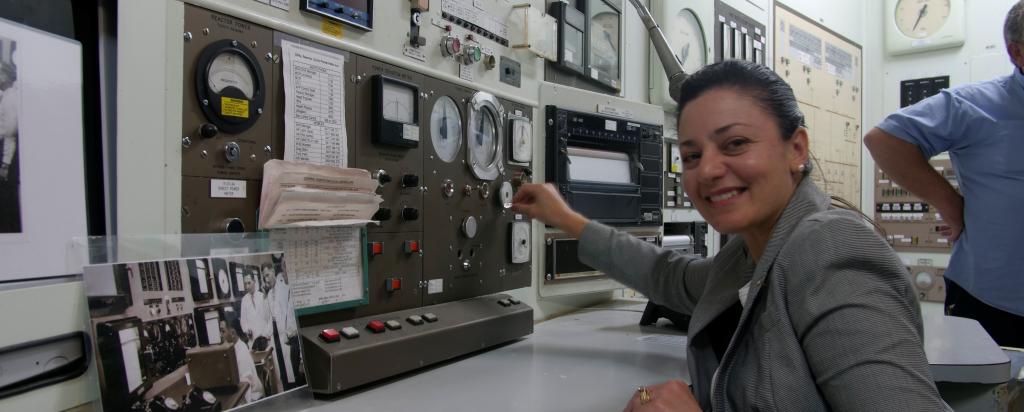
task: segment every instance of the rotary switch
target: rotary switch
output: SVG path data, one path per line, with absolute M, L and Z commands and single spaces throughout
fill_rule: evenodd
M 225 157 L 228 162 L 234 162 L 238 160 L 241 156 L 241 149 L 239 145 L 235 142 L 230 142 L 225 145 L 224 151 Z

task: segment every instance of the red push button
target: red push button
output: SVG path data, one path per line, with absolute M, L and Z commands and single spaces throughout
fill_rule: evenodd
M 371 257 L 383 254 L 383 242 L 370 242 L 370 255 Z
M 341 335 L 336 329 L 330 328 L 328 329 L 323 329 L 319 335 L 322 340 L 329 343 L 334 342 L 339 342 Z
M 420 250 L 420 246 L 417 240 L 406 240 L 404 243 L 404 250 L 406 254 L 418 253 Z
M 387 292 L 393 292 L 401 289 L 401 285 L 402 283 L 401 278 L 393 277 L 387 279 L 386 288 Z
M 367 328 L 374 333 L 383 333 L 386 329 L 384 322 L 377 320 L 372 320 L 367 324 Z

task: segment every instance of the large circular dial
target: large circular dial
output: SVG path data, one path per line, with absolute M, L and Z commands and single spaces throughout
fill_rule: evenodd
M 707 64 L 706 42 L 700 21 L 694 12 L 690 9 L 680 9 L 673 22 L 668 26 L 672 28 L 668 31 L 669 43 L 674 49 L 686 73 L 692 74 Z
M 243 56 L 233 51 L 224 51 L 217 55 L 210 64 L 207 77 L 208 84 L 211 90 L 217 93 L 222 93 L 225 88 L 232 86 L 240 90 L 246 98 L 251 99 L 254 92 L 256 79 L 250 66 Z
M 468 104 L 468 123 L 466 128 L 467 148 L 467 163 L 476 177 L 483 180 L 495 180 L 503 170 L 502 145 L 504 110 L 494 95 L 484 92 L 476 92 Z
M 903 34 L 911 38 L 920 39 L 929 37 L 936 33 L 949 20 L 951 8 L 950 0 L 899 0 L 896 5 L 895 15 L 896 25 Z
M 474 118 L 474 123 L 470 125 L 470 133 L 469 147 L 477 161 L 484 164 L 489 164 L 494 161 L 498 140 L 497 142 L 496 136 L 498 128 L 498 121 L 495 117 L 495 112 L 488 110 L 483 110 L 480 115 Z
M 461 148 L 462 140 L 462 122 L 459 109 L 455 101 L 451 97 L 443 96 L 435 102 L 431 112 L 430 128 L 432 144 L 437 155 L 442 161 L 449 163 L 455 160 Z

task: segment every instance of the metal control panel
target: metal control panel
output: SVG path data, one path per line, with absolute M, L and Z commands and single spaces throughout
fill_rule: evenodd
M 430 365 L 522 337 L 533 332 L 533 309 L 507 294 L 488 296 L 371 316 L 328 322 L 302 328 L 300 332 L 311 391 L 318 395 L 330 395 L 411 370 Z
M 255 231 L 263 162 L 286 156 L 286 106 L 291 92 L 286 90 L 284 42 L 327 51 L 344 56 L 344 106 L 328 106 L 344 112 L 346 165 L 369 171 L 378 184 L 377 192 L 383 199 L 373 218 L 380 223 L 367 228 L 368 273 L 366 291 L 368 304 L 299 318 L 300 325 L 318 329 L 325 323 L 415 311 L 424 306 L 446 304 L 445 328 L 428 333 L 430 338 L 452 342 L 472 327 L 452 326 L 450 321 L 471 322 L 478 313 L 465 300 L 531 285 L 532 274 L 532 226 L 525 217 L 511 212 L 511 199 L 519 186 L 532 181 L 535 107 L 376 59 L 271 29 L 217 12 L 185 5 L 185 27 L 192 37 L 185 36 L 183 87 L 188 90 L 183 100 L 182 229 L 187 232 Z M 493 50 L 483 48 L 484 42 L 503 43 L 508 33 L 490 17 L 453 7 L 461 2 L 444 1 L 444 21 L 458 23 L 460 28 L 447 28 L 451 40 L 449 57 L 470 68 L 495 56 Z M 214 278 L 206 279 L 207 291 L 191 298 L 216 312 L 218 303 L 239 297 L 242 289 L 237 281 L 252 268 L 212 260 L 200 262 Z M 530 332 L 533 310 L 520 304 L 515 311 L 496 304 L 498 310 L 510 310 L 521 325 L 483 340 L 495 344 Z M 162 277 L 148 275 L 148 263 L 135 269 L 161 296 L 152 303 L 166 306 L 169 287 L 177 287 L 160 267 Z M 348 367 L 343 375 L 323 376 L 325 380 L 343 380 L 342 388 L 388 376 Z M 390 339 L 407 339 L 407 333 L 393 333 L 362 340 L 365 353 L 391 352 Z M 478 342 L 459 347 L 432 362 L 481 348 Z M 421 362 L 400 362 L 400 372 L 425 365 Z M 324 348 L 308 340 L 304 349 L 311 355 Z M 488 328 L 499 329 L 507 320 L 500 314 Z M 509 76 L 521 70 L 516 62 L 507 62 Z M 339 387 L 333 381 L 319 393 L 335 392 Z M 310 379 L 313 387 L 329 382 Z
M 183 62 L 181 137 L 181 173 L 182 185 L 181 226 L 184 233 L 209 232 L 243 232 L 256 230 L 256 212 L 263 163 L 273 158 L 280 158 L 280 150 L 275 150 L 273 136 L 274 122 L 279 118 L 265 113 L 275 106 L 275 79 L 273 75 L 279 59 L 273 51 L 273 32 L 263 27 L 229 16 L 195 7 L 186 7 L 182 63 Z
M 886 232 L 887 239 L 896 251 L 907 251 L 948 253 L 953 246 L 940 232 L 944 223 L 941 215 L 935 207 L 925 202 L 891 180 L 885 172 L 876 167 L 875 203 L 875 213 L 874 218 Z M 933 159 L 928 162 L 955 188 L 959 187 L 955 171 L 949 159 Z

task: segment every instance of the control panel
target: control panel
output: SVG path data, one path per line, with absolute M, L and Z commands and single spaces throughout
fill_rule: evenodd
M 368 226 L 365 246 L 368 266 L 365 300 L 354 307 L 299 317 L 300 326 L 325 329 L 324 322 L 348 322 L 335 328 L 341 341 L 353 336 L 349 320 L 375 317 L 358 328 L 369 353 L 389 349 L 391 339 L 405 339 L 415 330 L 430 330 L 429 339 L 454 339 L 451 320 L 472 321 L 458 312 L 475 313 L 467 300 L 532 284 L 532 225 L 525 217 L 511 212 L 511 200 L 520 185 L 533 181 L 535 107 L 426 72 L 273 29 L 218 12 L 186 4 L 182 87 L 188 90 L 182 101 L 182 228 L 183 232 L 255 231 L 263 164 L 270 159 L 321 159 L 326 163 L 368 170 L 377 182 L 376 192 L 383 199 Z M 459 66 L 459 79 L 468 80 L 498 67 L 499 48 L 508 46 L 508 32 L 503 19 L 466 1 L 440 0 L 430 9 L 426 2 L 410 2 L 410 27 L 420 27 L 417 37 L 442 32 L 435 55 Z M 141 299 L 162 313 L 183 291 L 167 292 L 183 283 L 169 274 L 187 272 L 196 305 L 197 339 L 203 343 L 210 337 L 200 319 L 220 317 L 228 304 L 244 296 L 246 275 L 259 273 L 258 267 L 217 258 L 182 261 L 182 267 L 135 265 L 133 274 L 160 295 Z M 373 1 L 306 0 L 299 3 L 300 11 L 360 28 L 371 36 Z M 528 322 L 483 340 L 494 344 L 532 331 L 532 308 L 502 300 L 494 305 Z M 512 56 L 501 55 L 501 85 L 520 87 L 523 68 Z M 321 66 L 296 64 L 298 51 L 339 57 L 334 76 Z M 341 389 L 387 376 L 355 368 L 322 379 L 344 379 Z M 450 303 L 437 325 L 420 308 Z M 412 326 L 403 315 L 397 327 L 391 319 L 404 311 L 418 311 L 424 323 Z M 403 47 L 423 51 L 434 47 L 412 36 Z M 310 355 L 326 341 L 318 337 L 303 344 Z M 398 362 L 403 372 L 426 363 Z M 496 317 L 490 330 L 507 321 L 504 314 Z M 331 382 L 321 393 L 338 391 L 337 382 Z M 342 124 L 328 133 L 321 123 Z M 479 341 L 459 350 L 479 350 Z M 433 362 L 456 355 L 447 352 Z
M 941 215 L 935 207 L 915 196 L 906 189 L 891 181 L 888 175 L 880 169 L 876 168 L 875 203 L 875 213 L 874 218 L 886 232 L 887 239 L 896 251 L 948 253 L 952 247 L 947 238 L 941 235 L 941 230 L 944 225 Z M 928 162 L 955 188 L 959 187 L 955 171 L 949 159 L 933 159 Z
M 664 168 L 662 129 L 660 125 L 644 124 L 599 114 L 577 112 L 553 106 L 546 106 L 546 174 L 548 182 L 554 183 L 561 194 L 572 207 L 589 218 L 605 223 L 623 225 L 660 225 L 662 221 L 663 172 Z
M 924 301 L 944 303 L 946 295 L 946 288 L 944 278 L 945 268 L 931 266 L 917 265 L 907 267 L 911 282 L 918 296 L 919 300 Z
M 256 210 L 263 162 L 281 156 L 273 144 L 274 116 L 264 114 L 275 107 L 273 75 L 278 54 L 273 53 L 273 32 L 257 25 L 229 16 L 194 7 L 186 7 L 184 33 L 181 134 L 181 225 L 183 233 L 256 231 Z
M 300 333 L 311 391 L 318 395 L 329 395 L 414 369 L 433 364 L 530 334 L 533 330 L 533 309 L 509 295 L 499 294 L 389 313 L 385 315 L 363 317 L 323 323 L 301 329 Z

